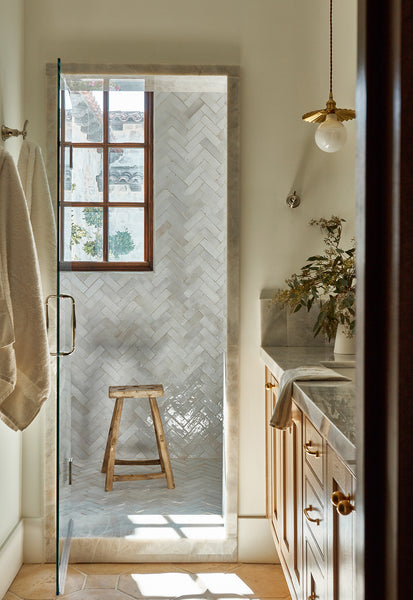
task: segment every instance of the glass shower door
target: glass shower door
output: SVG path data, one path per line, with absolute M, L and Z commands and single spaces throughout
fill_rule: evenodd
M 76 317 L 75 302 L 68 284 L 68 280 L 62 267 L 61 252 L 62 230 L 61 207 L 65 182 L 62 176 L 62 134 L 65 120 L 64 107 L 65 82 L 60 72 L 60 59 L 58 65 L 57 88 L 57 121 L 58 125 L 57 156 L 57 209 L 56 213 L 57 227 L 57 288 L 56 295 L 48 298 L 48 321 L 57 323 L 56 339 L 55 348 L 51 348 L 52 354 L 56 356 L 57 382 L 57 468 L 56 560 L 57 594 L 63 594 L 64 590 L 73 528 L 71 497 L 72 474 L 71 411 L 72 386 L 71 369 L 71 356 L 75 350 Z

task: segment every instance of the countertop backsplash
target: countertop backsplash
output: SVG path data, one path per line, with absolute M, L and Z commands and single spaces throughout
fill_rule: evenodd
M 313 331 L 313 327 L 319 314 L 316 306 L 309 311 L 302 309 L 296 313 L 291 313 L 288 307 L 282 308 L 278 305 L 274 303 L 272 299 L 276 291 L 276 289 L 262 291 L 260 298 L 261 332 L 261 346 L 291 346 L 314 347 L 333 346 L 334 340 L 328 341 L 320 334 L 314 338 Z

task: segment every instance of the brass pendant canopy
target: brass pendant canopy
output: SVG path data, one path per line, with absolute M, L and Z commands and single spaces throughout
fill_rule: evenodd
M 326 104 L 326 108 L 309 112 L 302 115 L 302 120 L 313 123 L 321 123 L 325 121 L 327 114 L 333 113 L 337 116 L 337 120 L 341 122 L 354 119 L 356 116 L 355 109 L 337 108 L 336 103 L 333 97 L 332 84 L 332 28 L 332 0 L 330 0 L 330 89 L 329 98 Z

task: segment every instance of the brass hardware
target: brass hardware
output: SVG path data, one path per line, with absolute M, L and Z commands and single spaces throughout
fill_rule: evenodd
M 308 512 L 315 510 L 317 510 L 310 504 L 309 506 L 303 509 L 304 514 L 306 518 L 309 522 L 313 522 L 316 523 L 317 527 L 320 523 L 320 519 L 316 518 L 316 519 L 311 518 L 308 514 Z
M 331 501 L 333 505 L 337 507 L 338 503 L 346 499 L 349 499 L 349 495 L 347 496 L 345 496 L 342 492 L 338 491 L 336 491 L 332 493 L 331 497 Z
M 11 137 L 17 137 L 22 134 L 23 139 L 25 139 L 27 135 L 27 131 L 28 121 L 27 119 L 24 123 L 23 129 L 21 131 L 17 129 L 13 129 L 8 127 L 4 125 L 2 125 L 1 132 L 1 136 L 3 141 L 5 141 Z
M 349 498 L 346 498 L 346 499 L 339 502 L 336 508 L 337 511 L 340 515 L 345 516 L 349 515 L 355 509 L 354 505 L 351 504 Z
M 62 299 L 66 298 L 71 300 L 72 307 L 71 316 L 72 340 L 72 345 L 70 351 L 62 352 L 50 352 L 51 356 L 67 356 L 73 353 L 75 349 L 76 325 L 76 320 L 75 301 L 73 297 L 64 293 L 59 295 L 49 295 L 46 299 L 46 323 L 47 331 L 49 331 L 49 301 L 51 298 Z
M 265 388 L 266 390 L 270 390 L 276 387 L 276 384 L 274 384 L 270 382 L 269 382 L 265 384 Z
M 337 511 L 340 515 L 345 516 L 351 513 L 355 508 L 350 501 L 350 494 L 346 495 L 339 491 L 334 491 L 331 497 L 331 503 L 335 506 Z
M 291 208 L 295 208 L 299 206 L 301 201 L 300 197 L 297 195 L 295 190 L 294 189 L 293 193 L 288 195 L 286 199 L 286 204 Z
M 304 449 L 307 454 L 315 457 L 319 457 L 320 455 L 320 454 L 318 450 L 312 450 L 312 442 L 311 440 L 304 444 Z
M 325 121 L 327 114 L 335 113 L 339 122 L 355 119 L 356 115 L 354 109 L 336 108 L 336 103 L 331 92 L 329 98 L 329 99 L 326 103 L 326 108 L 306 113 L 302 116 L 302 120 L 312 123 L 321 123 Z
M 317 596 L 314 591 L 309 595 L 311 596 L 308 596 L 307 600 L 316 600 Z
M 305 121 L 313 123 L 321 123 L 325 121 L 328 114 L 334 113 L 336 116 L 339 122 L 355 119 L 356 115 L 355 110 L 351 109 L 336 108 L 336 103 L 333 97 L 333 88 L 332 84 L 333 76 L 333 56 L 332 52 L 333 48 L 333 24 L 332 20 L 333 14 L 332 0 L 330 0 L 330 17 L 329 22 L 330 26 L 329 37 L 330 44 L 329 53 L 329 84 L 329 98 L 326 104 L 326 108 L 305 113 L 301 118 Z

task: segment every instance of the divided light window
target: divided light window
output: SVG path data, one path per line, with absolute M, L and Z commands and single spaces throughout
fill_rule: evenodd
M 61 105 L 61 169 L 60 173 L 61 265 L 64 270 L 109 270 L 113 271 L 152 270 L 153 242 L 152 220 L 153 156 L 153 94 L 145 91 L 144 79 L 73 76 L 66 76 L 62 82 Z

